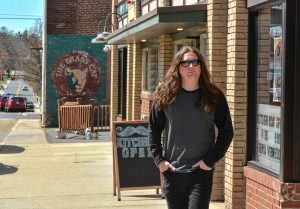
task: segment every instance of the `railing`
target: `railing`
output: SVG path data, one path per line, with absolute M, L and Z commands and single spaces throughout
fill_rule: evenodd
M 109 131 L 110 129 L 110 106 L 108 105 L 93 105 L 93 119 L 91 120 L 95 121 L 93 123 L 93 128 L 95 132 L 102 131 Z
M 63 105 L 59 107 L 59 129 L 60 131 L 69 132 L 76 131 L 80 132 L 84 132 L 86 129 L 91 127 L 92 122 L 91 117 L 92 119 L 92 105 L 74 105 L 70 106 L 66 105 Z
M 80 132 L 82 133 L 89 129 L 93 132 L 104 131 L 110 131 L 110 106 L 108 105 L 89 104 L 85 105 L 79 104 L 75 102 L 66 102 L 59 100 L 58 103 L 58 124 L 60 132 Z

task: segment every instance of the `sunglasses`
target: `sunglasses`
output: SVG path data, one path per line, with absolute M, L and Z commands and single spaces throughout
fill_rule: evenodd
M 182 60 L 180 63 L 181 66 L 184 67 L 189 67 L 191 63 L 194 67 L 195 66 L 200 65 L 200 60 L 199 59 L 196 59 L 192 60 Z

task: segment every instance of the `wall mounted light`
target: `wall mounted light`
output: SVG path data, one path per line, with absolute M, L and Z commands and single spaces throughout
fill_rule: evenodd
M 123 20 L 122 16 L 116 13 L 110 13 L 106 16 L 104 24 L 103 32 L 97 34 L 97 36 L 91 40 L 91 43 L 107 43 L 107 36 L 110 35 L 110 32 L 107 31 L 107 21 L 110 15 L 117 14 L 115 15 L 118 15 L 116 16 L 121 18 L 122 23 L 123 25 Z
M 106 53 L 111 50 L 111 45 L 105 45 L 103 49 L 104 52 Z

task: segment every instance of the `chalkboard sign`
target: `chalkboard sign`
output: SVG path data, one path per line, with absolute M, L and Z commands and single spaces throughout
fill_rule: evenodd
M 158 190 L 161 186 L 160 179 L 160 174 L 158 169 L 155 165 L 151 154 L 149 145 L 148 128 L 148 121 L 122 121 L 118 122 L 113 122 L 113 130 L 112 134 L 113 146 L 114 178 L 114 195 L 116 187 L 118 190 L 118 200 L 121 200 L 120 195 L 120 190 L 139 189 L 147 189 L 154 188 Z

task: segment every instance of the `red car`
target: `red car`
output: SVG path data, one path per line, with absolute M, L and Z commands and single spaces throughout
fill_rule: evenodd
M 0 111 L 3 111 L 5 108 L 5 104 L 6 102 L 9 98 L 9 96 L 3 95 L 0 100 Z
M 11 96 L 5 104 L 5 111 L 8 112 L 14 110 L 22 111 L 26 111 L 26 105 L 25 107 L 26 99 L 23 97 Z

